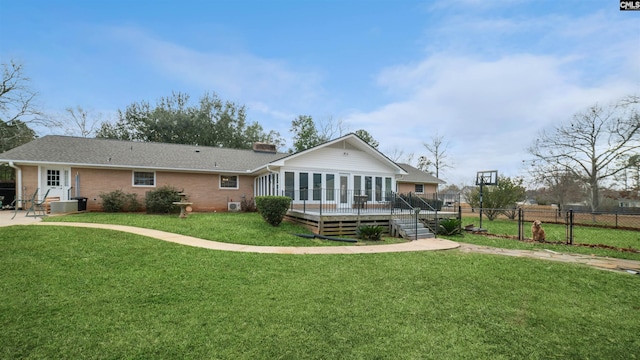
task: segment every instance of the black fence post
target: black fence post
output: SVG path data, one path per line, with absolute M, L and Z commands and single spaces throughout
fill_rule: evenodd
M 420 212 L 419 208 L 414 208 L 415 220 L 415 236 L 414 240 L 417 240 L 418 238 L 418 216 Z
M 573 240 L 574 236 L 573 234 L 574 220 L 574 216 L 573 209 L 571 209 L 567 212 L 566 219 L 567 217 L 566 224 L 566 243 L 570 245 L 573 245 Z
M 522 208 L 518 208 L 518 240 L 522 241 L 524 239 L 524 235 L 523 216 L 523 210 Z

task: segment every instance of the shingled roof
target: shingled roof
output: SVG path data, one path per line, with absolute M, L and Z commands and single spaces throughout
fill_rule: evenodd
M 166 170 L 245 173 L 250 172 L 271 162 L 290 155 L 286 153 L 273 153 L 248 150 L 189 145 L 123 141 L 117 140 L 48 135 L 0 154 L 0 162 L 13 162 L 25 164 L 53 163 L 74 166 L 153 169 Z
M 404 163 L 398 163 L 399 166 L 405 170 L 408 174 L 397 180 L 399 182 L 422 183 L 443 184 L 447 182 L 437 178 L 431 174 L 420 170 L 408 164 Z

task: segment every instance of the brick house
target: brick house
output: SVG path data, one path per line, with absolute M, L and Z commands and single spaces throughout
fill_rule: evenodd
M 137 194 L 139 199 L 144 199 L 146 191 L 168 184 L 187 193 L 194 211 L 225 211 L 238 208 L 241 199 L 262 195 L 290 195 L 294 204 L 306 204 L 355 201 L 351 194 L 363 194 L 369 202 L 382 202 L 390 192 L 434 192 L 439 184 L 444 182 L 407 164 L 397 164 L 352 133 L 296 154 L 277 153 L 275 147 L 264 144 L 255 144 L 253 150 L 245 150 L 189 145 L 137 142 L 49 135 L 0 154 L 0 163 L 7 164 L 16 170 L 16 196 L 22 199 L 38 189 L 41 195 L 49 190 L 49 195 L 63 200 L 79 197 L 87 198 L 87 211 L 101 211 L 100 194 L 118 190 Z

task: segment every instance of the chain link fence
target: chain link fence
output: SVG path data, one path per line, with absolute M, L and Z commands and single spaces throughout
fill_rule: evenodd
M 528 222 L 532 222 L 538 220 L 544 223 L 561 224 L 566 224 L 568 211 L 573 211 L 574 225 L 581 226 L 589 226 L 633 230 L 640 230 L 640 213 L 631 213 L 627 211 L 613 211 L 593 212 L 578 210 L 570 210 L 564 211 L 554 207 L 524 207 L 508 209 L 483 209 L 483 215 L 486 220 L 489 216 L 498 219 L 505 219 L 516 220 L 520 209 L 522 211 L 523 221 Z M 462 212 L 463 216 L 479 216 L 479 209 L 466 208 L 462 208 Z
M 640 215 L 628 212 L 598 212 L 578 211 L 573 209 L 560 211 L 556 208 L 535 206 L 536 207 L 523 207 L 512 209 L 482 209 L 483 216 L 482 229 L 474 228 L 476 232 L 480 232 L 490 235 L 528 241 L 534 241 L 532 225 L 535 220 L 540 221 L 545 231 L 545 243 L 563 243 L 571 245 L 576 245 L 606 247 L 621 250 L 629 249 L 639 253 L 640 243 L 640 233 L 636 234 L 640 229 Z M 463 221 L 472 222 L 480 217 L 478 209 L 462 208 L 461 213 Z M 625 234 L 616 233 L 612 231 L 621 231 Z

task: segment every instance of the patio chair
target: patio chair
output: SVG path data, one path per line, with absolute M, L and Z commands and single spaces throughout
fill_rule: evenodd
M 34 194 L 34 198 L 32 199 L 30 208 L 28 209 L 26 215 L 24 216 L 31 217 L 46 216 L 46 213 L 44 205 L 45 205 L 47 196 L 49 194 L 50 190 L 49 188 L 42 198 L 42 200 L 38 200 L 36 194 Z M 31 216 L 30 213 L 34 213 Z
M 34 205 L 32 205 L 36 199 L 39 188 L 36 188 L 35 192 L 30 196 L 24 198 L 20 198 L 16 197 L 12 202 L 10 206 L 14 208 L 14 213 L 11 219 L 14 219 L 17 214 L 19 209 L 24 207 L 26 203 L 32 204 L 30 206 L 30 207 Z

